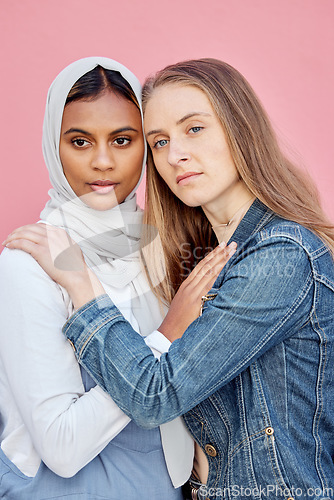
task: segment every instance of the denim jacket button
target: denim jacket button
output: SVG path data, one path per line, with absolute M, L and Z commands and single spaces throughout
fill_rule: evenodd
M 205 450 L 208 455 L 212 457 L 216 457 L 217 453 L 216 449 L 211 444 L 207 444 L 206 446 L 205 444 Z
M 274 433 L 274 429 L 272 427 L 268 427 L 265 429 L 265 433 L 269 436 L 273 435 Z

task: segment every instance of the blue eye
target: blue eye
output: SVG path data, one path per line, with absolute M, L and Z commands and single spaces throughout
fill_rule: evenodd
M 161 139 L 163 140 L 160 140 L 154 143 L 153 147 L 157 149 L 161 148 L 167 145 L 168 141 L 165 139 Z
M 193 133 L 197 133 L 203 129 L 205 127 L 196 126 L 195 127 L 191 127 L 189 131 L 192 131 Z

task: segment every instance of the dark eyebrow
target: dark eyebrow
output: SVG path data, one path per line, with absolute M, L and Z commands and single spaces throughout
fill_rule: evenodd
M 211 114 L 204 112 L 193 112 L 186 115 L 176 122 L 177 126 L 181 124 L 188 119 L 193 117 L 196 116 L 212 116 Z M 146 134 L 147 136 L 155 134 L 158 134 L 163 132 L 162 129 L 157 129 L 151 131 Z
M 125 127 L 118 129 L 114 130 L 111 134 L 116 134 L 128 131 L 138 132 L 140 131 L 132 127 L 128 126 L 129 127 Z
M 75 128 L 71 128 L 64 132 L 64 136 L 65 135 L 72 133 L 79 133 L 85 135 L 91 136 L 94 134 L 89 133 L 89 132 L 82 129 Z M 122 127 L 111 132 L 110 135 L 118 134 L 124 132 L 128 131 L 139 132 L 138 130 L 132 127 Z
M 78 133 L 91 136 L 92 134 L 84 130 L 75 128 L 72 128 L 68 129 L 65 133 L 64 131 L 64 135 L 66 135 L 72 133 Z

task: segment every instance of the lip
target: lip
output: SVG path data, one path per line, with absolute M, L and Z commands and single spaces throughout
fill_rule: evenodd
M 188 184 L 192 179 L 196 178 L 202 174 L 198 172 L 187 172 L 183 174 L 176 177 L 176 180 L 177 184 L 184 185 Z
M 118 184 L 108 180 L 96 180 L 89 184 L 92 190 L 99 194 L 107 194 L 114 190 L 114 188 Z

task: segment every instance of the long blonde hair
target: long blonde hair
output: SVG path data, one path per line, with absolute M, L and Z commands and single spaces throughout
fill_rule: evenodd
M 321 207 L 318 192 L 312 180 L 295 166 L 282 152 L 269 119 L 254 91 L 244 77 L 235 69 L 222 61 L 207 58 L 182 62 L 167 67 L 146 81 L 143 88 L 143 109 L 156 88 L 168 84 L 178 84 L 195 86 L 206 94 L 224 129 L 233 160 L 240 176 L 251 193 L 270 209 L 281 217 L 298 223 L 311 230 L 321 238 L 334 254 L 334 227 L 326 217 Z M 155 288 L 156 295 L 169 304 L 177 290 L 198 259 L 203 257 L 208 250 L 217 244 L 216 238 L 205 215 L 200 207 L 195 208 L 184 205 L 171 191 L 155 169 L 152 157 L 149 151 L 148 161 L 144 234 L 144 244 L 152 240 L 152 228 L 158 228 L 161 240 L 161 251 L 151 246 L 150 255 L 146 254 L 146 269 L 151 285 L 159 283 Z M 184 259 L 185 244 L 187 248 L 187 260 Z

